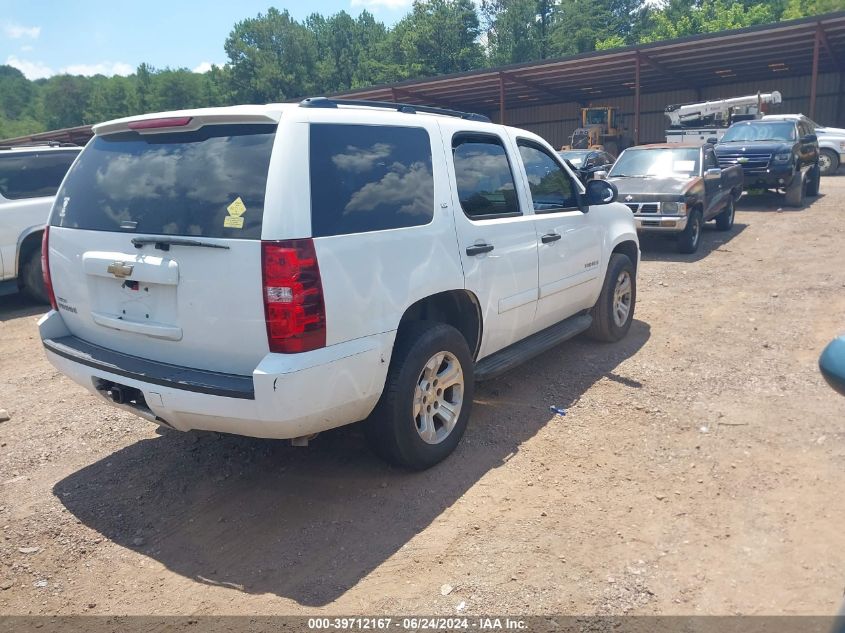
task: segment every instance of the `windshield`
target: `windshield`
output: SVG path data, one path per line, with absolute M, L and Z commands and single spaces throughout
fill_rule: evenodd
M 590 152 L 580 151 L 563 151 L 558 153 L 562 158 L 569 161 L 573 166 L 577 168 L 581 167 Z
M 607 124 L 608 110 L 599 108 L 601 109 L 588 109 L 585 114 L 585 121 L 586 125 L 603 125 Z
M 768 122 L 759 121 L 746 124 L 735 125 L 728 129 L 720 142 L 748 142 L 771 141 L 791 141 L 795 140 L 795 124 L 787 121 Z
M 689 177 L 698 174 L 699 164 L 699 149 L 694 147 L 682 148 L 627 149 L 620 155 L 610 172 L 608 177 L 645 177 L 649 176 L 664 177 Z
M 51 219 L 51 225 L 81 229 L 133 233 L 257 239 L 261 235 L 264 201 L 270 156 L 277 125 L 257 124 L 206 125 L 197 131 L 142 135 L 134 131 L 95 137 L 82 153 L 58 192 Z

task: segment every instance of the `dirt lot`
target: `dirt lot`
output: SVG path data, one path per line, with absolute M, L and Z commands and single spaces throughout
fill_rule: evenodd
M 35 327 L 40 310 L 20 298 L 0 298 L 0 405 L 13 417 L 0 425 L 0 613 L 335 614 L 565 613 L 596 614 L 825 614 L 837 609 L 845 583 L 845 505 L 841 489 L 845 464 L 845 400 L 824 385 L 815 364 L 825 342 L 845 330 L 845 174 L 822 180 L 822 195 L 801 211 L 780 210 L 777 196 L 745 198 L 729 235 L 707 229 L 700 253 L 683 257 L 665 240 L 645 241 L 636 320 L 627 340 L 612 346 L 578 340 L 550 351 L 526 367 L 479 388 L 469 431 L 455 456 L 420 475 L 390 469 L 371 456 L 354 426 L 322 436 L 306 450 L 274 442 L 207 434 L 168 432 L 102 404 L 55 371 L 44 359 Z M 549 414 L 550 404 L 567 408 L 566 417 Z

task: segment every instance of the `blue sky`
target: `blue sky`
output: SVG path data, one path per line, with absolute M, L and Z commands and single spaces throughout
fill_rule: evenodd
M 206 0 L 202 2 L 173 0 L 136 0 L 132 2 L 121 0 L 0 0 L 0 63 L 18 67 L 30 80 L 65 72 L 73 74 L 129 74 L 143 61 L 155 67 L 184 67 L 199 71 L 206 70 L 212 63 L 221 64 L 227 60 L 223 45 L 235 22 L 265 12 L 271 6 L 288 10 L 298 20 L 314 12 L 330 14 L 343 10 L 355 15 L 365 8 L 386 24 L 393 24 L 410 10 L 411 0 L 294 0 L 273 4 L 271 0 Z

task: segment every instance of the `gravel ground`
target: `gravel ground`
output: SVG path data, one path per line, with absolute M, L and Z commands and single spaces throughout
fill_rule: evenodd
M 53 369 L 45 360 L 35 326 L 41 309 L 18 297 L 0 298 L 0 405 L 12 418 L 0 424 L 0 614 L 442 614 L 469 613 L 552 614 L 827 614 L 838 608 L 845 582 L 845 510 L 841 484 L 845 461 L 845 400 L 826 387 L 817 371 L 816 360 L 826 341 L 845 330 L 845 175 L 822 180 L 822 195 L 802 210 L 781 209 L 778 195 L 745 197 L 738 206 L 737 225 L 727 235 L 709 227 L 698 255 L 678 255 L 668 240 L 644 240 L 636 320 L 626 341 L 610 346 L 578 339 L 550 351 L 525 367 L 479 387 L 469 430 L 455 455 L 425 473 L 410 474 L 389 468 L 371 456 L 355 426 L 322 435 L 305 450 L 277 442 L 211 434 L 170 432 L 102 404 Z M 568 409 L 565 417 L 549 413 L 550 404 Z

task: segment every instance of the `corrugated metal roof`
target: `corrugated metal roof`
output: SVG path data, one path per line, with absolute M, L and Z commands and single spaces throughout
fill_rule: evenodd
M 392 100 L 487 112 L 499 109 L 500 79 L 504 81 L 508 107 L 561 102 L 586 103 L 607 98 L 630 95 L 634 92 L 635 68 L 639 57 L 641 93 L 650 93 L 681 89 L 697 89 L 716 84 L 806 75 L 811 72 L 816 29 L 820 29 L 822 45 L 819 58 L 819 72 L 845 71 L 845 12 L 837 12 L 814 17 L 604 51 L 596 51 L 572 56 L 371 87 L 339 93 L 332 96 L 359 99 Z

